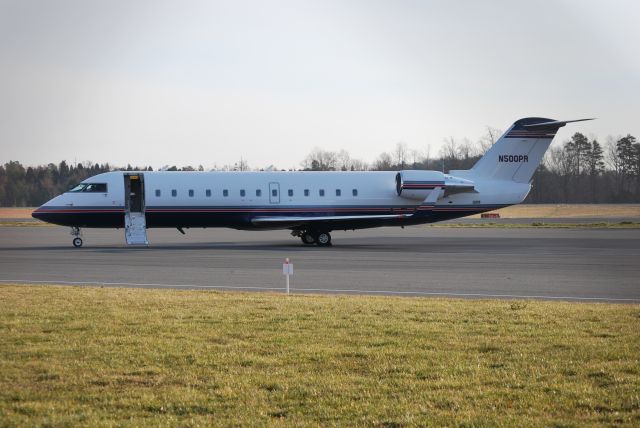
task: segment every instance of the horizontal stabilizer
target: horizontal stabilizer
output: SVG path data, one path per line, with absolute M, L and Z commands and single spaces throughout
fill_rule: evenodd
M 584 119 L 571 120 L 563 121 L 550 121 L 538 123 L 522 125 L 525 128 L 529 128 L 533 129 L 538 128 L 559 128 L 564 126 L 569 123 L 578 122 L 584 121 L 595 120 L 595 118 L 586 118 Z

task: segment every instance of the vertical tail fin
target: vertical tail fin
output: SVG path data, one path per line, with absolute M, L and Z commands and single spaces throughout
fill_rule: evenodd
M 468 173 L 473 176 L 490 179 L 511 181 L 519 183 L 529 183 L 558 129 L 571 122 L 583 121 L 593 119 L 584 119 L 565 121 L 558 121 L 550 119 L 532 117 L 518 120 L 503 134 L 487 152 L 472 168 Z

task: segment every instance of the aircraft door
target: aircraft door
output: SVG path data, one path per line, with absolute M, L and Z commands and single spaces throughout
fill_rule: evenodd
M 144 178 L 143 174 L 124 174 L 125 186 L 125 209 L 127 213 L 144 213 Z
M 124 174 L 125 200 L 125 238 L 128 245 L 148 245 L 148 241 L 146 233 L 146 226 L 144 188 L 144 178 L 143 174 Z
M 279 183 L 275 182 L 270 182 L 269 185 L 269 199 L 271 204 L 279 204 L 280 202 L 280 188 Z

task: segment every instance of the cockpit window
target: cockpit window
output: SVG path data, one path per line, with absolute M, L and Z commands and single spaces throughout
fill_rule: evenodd
M 92 183 L 87 185 L 87 187 L 82 191 L 84 192 L 105 193 L 107 193 L 107 184 L 105 183 Z
M 79 192 L 83 191 L 83 189 L 88 185 L 85 183 L 81 183 L 77 185 L 69 190 L 68 192 Z
M 107 183 L 81 183 L 76 186 L 72 188 L 69 192 L 76 192 L 97 193 L 107 193 Z

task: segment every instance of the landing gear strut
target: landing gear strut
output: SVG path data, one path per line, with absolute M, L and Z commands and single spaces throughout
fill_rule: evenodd
M 73 246 L 77 248 L 81 247 L 83 245 L 83 241 L 81 237 L 82 233 L 79 227 L 72 227 L 71 230 L 70 234 L 75 237 L 72 242 L 73 242 Z

